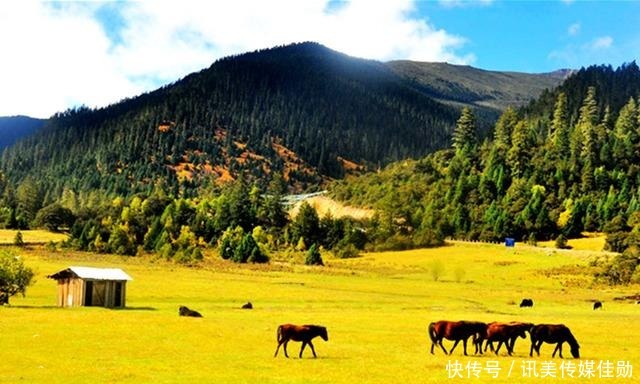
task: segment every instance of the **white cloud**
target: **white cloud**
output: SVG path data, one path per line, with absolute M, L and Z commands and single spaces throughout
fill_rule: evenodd
M 443 7 L 448 8 L 455 8 L 475 6 L 488 6 L 492 4 L 495 0 L 439 0 L 439 2 Z
M 613 38 L 609 36 L 602 36 L 604 37 L 599 37 L 593 40 L 589 45 L 590 48 L 596 50 L 605 49 L 610 48 L 613 44 Z
M 175 80 L 193 71 L 206 67 L 219 57 L 299 41 L 317 41 L 337 50 L 356 56 L 382 60 L 401 58 L 428 61 L 445 61 L 461 64 L 471 64 L 475 58 L 472 54 L 458 54 L 467 40 L 437 28 L 415 15 L 414 0 L 382 1 L 355 0 L 335 6 L 329 0 L 219 1 L 169 1 L 157 0 L 110 3 L 49 3 L 14 1 L 0 3 L 0 51 L 5 59 L 0 69 L 0 115 L 23 114 L 46 116 L 74 105 L 101 106 Z M 120 23 L 117 41 L 111 41 L 99 16 L 101 7 L 110 7 L 112 12 L 117 12 Z
M 589 65 L 619 62 L 620 63 L 626 60 L 630 60 L 628 54 L 629 50 L 620 48 L 615 46 L 613 37 L 608 36 L 601 36 L 580 44 L 569 44 L 559 49 L 554 50 L 548 54 L 548 59 L 566 67 L 573 68 L 578 68 Z
M 567 30 L 567 34 L 570 36 L 574 36 L 578 35 L 581 29 L 581 24 L 579 23 L 574 23 L 570 25 Z

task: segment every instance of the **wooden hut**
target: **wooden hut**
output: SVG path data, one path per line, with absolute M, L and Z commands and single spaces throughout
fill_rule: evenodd
M 58 285 L 58 306 L 62 307 L 85 306 L 100 306 L 110 308 L 114 308 L 125 307 L 126 287 L 126 282 L 133 279 L 120 269 L 112 268 L 103 268 L 81 267 L 73 266 L 48 276 L 48 277 L 57 281 Z

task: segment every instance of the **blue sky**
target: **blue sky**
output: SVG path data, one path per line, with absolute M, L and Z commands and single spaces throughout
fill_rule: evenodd
M 615 66 L 640 58 L 640 1 L 509 1 L 489 0 L 469 1 L 453 0 L 427 1 L 405 0 L 254 0 L 175 1 L 153 0 L 126 1 L 44 2 L 17 0 L 0 1 L 0 47 L 4 60 L 0 61 L 0 116 L 22 114 L 43 117 L 76 105 L 102 106 L 151 90 L 208 66 L 218 58 L 261 48 L 301 41 L 317 41 L 332 48 L 355 56 L 380 60 L 407 59 L 423 61 L 443 61 L 494 70 L 541 72 L 606 63 Z

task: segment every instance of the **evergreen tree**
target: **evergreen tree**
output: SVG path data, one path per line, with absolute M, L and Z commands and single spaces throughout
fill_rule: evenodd
M 324 264 L 319 250 L 317 244 L 312 244 L 312 245 L 307 252 L 305 260 L 305 264 L 308 265 L 317 265 L 324 266 Z
M 454 129 L 452 138 L 453 142 L 453 147 L 458 152 L 469 153 L 475 146 L 477 141 L 476 132 L 476 120 L 472 110 L 468 107 L 464 107 Z
M 562 91 L 558 96 L 553 114 L 551 138 L 555 152 L 560 158 L 566 158 L 569 153 L 569 126 L 567 106 L 567 95 Z
M 514 129 L 518 121 L 518 116 L 516 110 L 512 107 L 508 107 L 502 114 L 496 123 L 495 128 L 495 132 L 494 137 L 496 146 L 500 146 L 506 148 L 510 147 L 511 143 L 511 136 Z

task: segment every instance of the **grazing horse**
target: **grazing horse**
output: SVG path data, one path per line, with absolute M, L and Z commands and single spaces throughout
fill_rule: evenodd
M 485 350 L 490 347 L 493 352 L 497 355 L 503 343 L 505 344 L 509 356 L 512 355 L 517 337 L 526 338 L 526 332 L 534 325 L 531 323 L 513 322 L 507 323 L 502 323 L 494 322 L 487 325 L 486 339 L 487 341 L 485 348 Z M 499 342 L 497 347 L 494 351 L 493 342 L 495 341 Z
M 290 340 L 303 342 L 300 350 L 299 357 L 302 358 L 303 351 L 307 344 L 309 345 L 315 359 L 317 356 L 311 340 L 319 335 L 324 341 L 328 341 L 327 329 L 323 326 L 315 325 L 303 325 L 283 324 L 278 327 L 277 332 L 277 339 L 278 345 L 274 355 L 276 358 L 280 347 L 284 343 L 284 351 L 285 357 L 289 358 L 287 351 L 287 345 Z
M 428 332 L 432 342 L 431 349 L 431 353 L 434 354 L 434 346 L 439 345 L 446 354 L 451 354 L 460 341 L 463 341 L 464 355 L 467 355 L 467 339 L 473 335 L 473 342 L 476 347 L 476 353 L 481 353 L 482 349 L 482 344 L 487 326 L 485 323 L 472 321 L 441 321 L 429 323 Z M 444 338 L 454 341 L 454 345 L 448 353 L 445 349 L 442 342 Z
M 180 306 L 179 309 L 179 316 L 194 317 L 203 317 L 199 312 L 192 310 L 185 306 Z
M 524 300 L 523 298 L 520 304 L 520 307 L 533 307 L 533 300 L 528 298 L 525 298 Z
M 602 302 L 600 301 L 595 301 L 593 305 L 593 310 L 601 309 L 602 307 Z
M 556 352 L 559 352 L 559 357 L 563 359 L 562 352 L 562 344 L 567 341 L 570 346 L 573 358 L 580 358 L 579 351 L 580 346 L 568 327 L 563 324 L 538 324 L 530 328 L 531 343 L 530 356 L 532 356 L 534 349 L 540 356 L 540 347 L 543 342 L 552 344 L 557 343 L 557 345 L 551 357 L 555 357 Z

